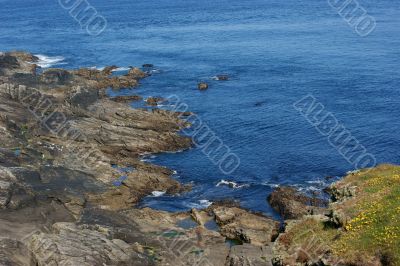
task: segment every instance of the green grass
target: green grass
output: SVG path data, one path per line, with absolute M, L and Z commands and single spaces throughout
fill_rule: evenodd
M 331 228 L 323 226 L 323 222 L 313 219 L 306 219 L 289 230 L 286 237 L 283 241 L 286 241 L 288 246 L 293 245 L 293 242 L 299 241 L 296 245 L 305 245 L 312 238 L 320 241 L 325 250 L 351 264 L 358 265 L 366 265 L 371 262 L 376 261 L 380 261 L 385 265 L 400 265 L 400 167 L 392 165 L 381 165 L 369 171 L 362 171 L 358 173 L 349 175 L 335 185 L 339 188 L 349 186 L 357 186 L 356 196 L 349 199 L 331 206 L 332 208 L 345 214 L 349 218 L 343 228 Z
M 355 259 L 355 255 L 359 256 L 389 257 L 393 265 L 400 265 L 400 171 L 400 167 L 389 165 L 383 165 L 365 174 L 361 172 L 352 178 L 358 179 L 363 181 L 358 183 L 359 190 L 356 198 L 358 198 L 354 205 L 346 207 L 357 211 L 350 221 L 345 226 L 346 231 L 341 239 L 335 243 L 334 247 L 337 254 L 342 254 L 350 259 Z

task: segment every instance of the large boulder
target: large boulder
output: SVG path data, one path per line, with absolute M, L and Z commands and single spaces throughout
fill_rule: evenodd
M 279 229 L 279 223 L 271 219 L 258 214 L 254 214 L 236 207 L 231 207 L 219 206 L 212 209 L 217 223 L 220 227 L 220 233 L 230 239 L 235 239 L 244 243 L 248 243 L 256 245 L 268 245 L 277 237 Z
M 273 208 L 285 219 L 298 219 L 305 215 L 316 214 L 323 212 L 327 202 L 321 199 L 309 197 L 298 192 L 295 188 L 289 187 L 277 187 L 268 197 L 268 201 Z

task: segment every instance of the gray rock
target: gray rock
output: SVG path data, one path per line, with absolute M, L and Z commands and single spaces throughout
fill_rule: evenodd
M 216 221 L 220 227 L 221 234 L 231 239 L 236 239 L 245 243 L 250 243 L 256 245 L 267 245 L 275 239 L 278 233 L 279 223 L 269 218 L 263 216 L 250 213 L 242 209 L 235 207 L 225 207 L 216 207 L 212 210 L 216 217 Z
M 132 247 L 124 241 L 117 239 L 111 239 L 109 235 L 101 228 L 86 227 L 83 225 L 78 226 L 72 223 L 54 223 L 52 233 L 40 233 L 32 235 L 27 241 L 28 246 L 32 252 L 35 260 L 39 266 L 46 265 L 139 265 L 148 265 L 148 261 L 145 256 L 134 251 Z
M 273 208 L 285 219 L 298 219 L 305 215 L 318 214 L 323 213 L 328 202 L 317 198 L 312 198 L 304 195 L 298 192 L 295 188 L 289 187 L 279 187 L 272 192 L 268 197 L 268 201 Z
M 225 265 L 228 266 L 272 266 L 272 252 L 271 247 L 267 246 L 256 246 L 248 244 L 241 245 L 237 245 L 232 247 L 230 251 Z

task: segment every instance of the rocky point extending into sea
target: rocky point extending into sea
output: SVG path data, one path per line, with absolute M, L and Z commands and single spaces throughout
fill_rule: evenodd
M 173 180 L 171 170 L 144 162 L 140 159 L 146 154 L 183 150 L 191 147 L 192 139 L 179 135 L 180 129 L 189 126 L 181 114 L 157 109 L 133 109 L 126 103 L 143 99 L 137 95 L 111 99 L 105 94 L 108 88 L 138 87 L 142 78 L 146 78 L 150 75 L 138 68 L 131 68 L 126 75 L 112 75 L 115 65 L 102 70 L 90 69 L 67 70 L 63 69 L 41 69 L 36 65 L 38 58 L 26 52 L 7 52 L 0 55 L 0 265 L 248 265 L 399 265 L 399 203 L 399 166 L 383 165 L 375 169 L 354 172 L 327 189 L 333 199 L 329 202 L 308 197 L 288 187 L 280 187 L 268 197 L 269 204 L 284 218 L 284 223 L 241 208 L 240 203 L 227 201 L 213 204 L 206 209 L 175 213 L 135 207 L 140 200 L 158 190 L 172 195 L 189 191 L 191 187 Z M 374 237 L 375 244 L 367 243 L 363 250 L 363 243 Z M 385 222 L 383 229 L 376 225 Z

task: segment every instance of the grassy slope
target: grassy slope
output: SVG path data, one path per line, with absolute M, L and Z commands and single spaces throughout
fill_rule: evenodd
M 345 264 L 362 265 L 400 265 L 400 166 L 388 165 L 381 165 L 369 171 L 364 170 L 347 176 L 335 185 L 339 189 L 346 187 L 355 187 L 355 195 L 343 201 L 331 204 L 331 208 L 345 216 L 343 227 L 338 229 L 327 226 L 322 220 L 307 218 L 288 229 L 286 236 L 281 241 L 303 247 L 309 253 L 321 254 L 327 252 L 343 260 Z

